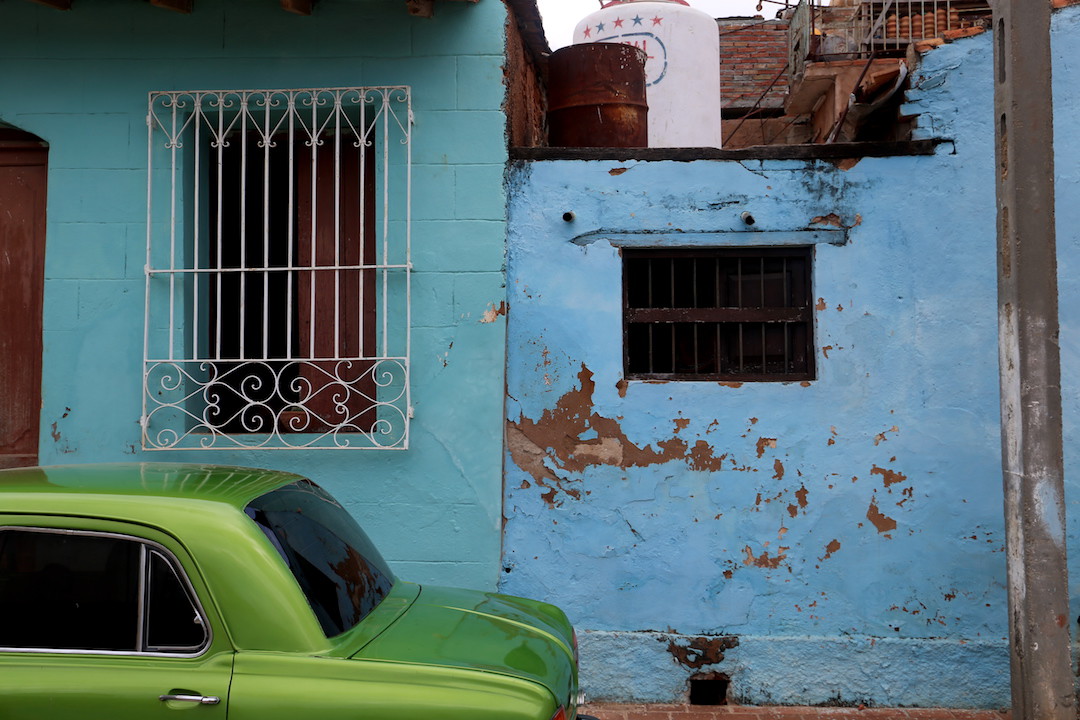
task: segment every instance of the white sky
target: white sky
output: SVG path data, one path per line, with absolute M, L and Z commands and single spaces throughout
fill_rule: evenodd
M 601 7 L 599 0 L 536 0 L 544 22 L 545 30 L 552 49 L 557 49 L 570 43 L 574 26 L 584 17 Z M 755 9 L 758 0 L 687 0 L 691 6 L 715 17 L 746 16 L 760 15 L 771 19 L 782 6 L 769 2 L 763 2 L 763 9 L 760 13 Z

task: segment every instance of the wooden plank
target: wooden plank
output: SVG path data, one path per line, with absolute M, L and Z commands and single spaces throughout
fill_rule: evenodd
M 937 144 L 950 141 L 945 139 L 891 142 L 854 142 L 848 143 L 756 146 L 736 149 L 700 148 L 557 148 L 547 147 L 510 149 L 510 157 L 515 160 L 584 160 L 647 161 L 747 160 L 802 159 L 809 160 L 896 156 L 933 155 Z
M 193 7 L 193 0 L 150 0 L 150 4 L 157 7 L 174 11 L 186 14 L 191 14 Z
M 72 0 L 30 0 L 39 4 L 61 10 L 70 10 L 72 6 Z
M 41 404 L 42 306 L 44 272 L 46 187 L 47 181 L 47 148 L 26 148 L 27 143 L 14 143 L 14 148 L 0 142 L 0 247 L 4 247 L 4 257 L 0 267 L 0 314 L 5 320 L 0 326 L 0 386 L 5 389 L 0 395 L 0 468 L 36 464 Z
M 310 16 L 313 10 L 314 0 L 280 0 L 280 5 L 283 10 L 299 15 Z
M 406 0 L 407 9 L 410 15 L 429 18 L 434 16 L 434 0 Z

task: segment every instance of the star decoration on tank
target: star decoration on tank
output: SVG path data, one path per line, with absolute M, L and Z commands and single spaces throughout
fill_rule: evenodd
M 614 27 L 617 28 L 622 28 L 624 21 L 622 18 L 616 18 L 614 21 Z
M 596 27 L 598 33 L 600 33 L 604 31 L 605 25 L 604 23 L 598 23 Z
M 662 19 L 662 17 L 656 16 L 655 16 L 651 19 L 653 26 L 656 26 L 661 25 Z
M 635 26 L 640 25 L 642 24 L 643 18 L 639 15 L 632 18 L 633 24 Z
M 591 36 L 591 26 L 586 26 L 584 29 L 584 33 L 583 33 L 585 38 L 590 38 Z

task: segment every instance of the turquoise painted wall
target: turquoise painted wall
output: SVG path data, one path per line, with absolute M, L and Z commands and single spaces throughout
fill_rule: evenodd
M 504 319 L 483 314 L 504 299 L 505 204 L 503 181 L 505 154 L 502 72 L 506 10 L 498 0 L 471 3 L 439 2 L 433 19 L 409 17 L 404 2 L 322 0 L 310 18 L 285 13 L 272 0 L 196 0 L 194 13 L 181 15 L 132 0 L 84 0 L 65 13 L 27 2 L 0 3 L 0 120 L 41 136 L 50 146 L 44 333 L 44 376 L 40 452 L 42 464 L 134 460 L 175 460 L 273 467 L 307 474 L 324 484 L 358 516 L 402 576 L 419 581 L 493 588 L 499 564 Z M 413 407 L 410 450 L 402 451 L 287 451 L 141 452 L 139 430 L 145 248 L 147 92 L 155 90 L 246 89 L 404 84 L 412 87 L 415 116 L 413 155 Z
M 689 676 L 712 670 L 730 675 L 732 697 L 749 703 L 1005 706 L 1009 698 L 998 397 L 991 37 L 987 33 L 935 49 L 924 57 L 904 112 L 920 113 L 920 135 L 948 139 L 932 157 L 865 158 L 849 170 L 818 161 L 518 162 L 512 167 L 508 269 L 509 296 L 506 511 L 502 591 L 545 598 L 568 609 L 581 634 L 584 689 L 595 698 L 671 702 L 685 698 Z M 622 382 L 620 234 L 652 233 L 645 243 L 767 244 L 787 232 L 841 232 L 846 244 L 815 243 L 813 265 L 818 378 L 808 383 Z M 1080 7 L 1054 14 L 1059 244 L 1067 474 L 1080 462 L 1080 149 L 1070 139 L 1079 128 Z M 1069 477 L 1070 540 L 1080 537 L 1080 487 Z M 1080 553 L 1073 551 L 1073 587 L 1080 578 Z M 746 210 L 757 220 L 751 234 L 739 215 Z

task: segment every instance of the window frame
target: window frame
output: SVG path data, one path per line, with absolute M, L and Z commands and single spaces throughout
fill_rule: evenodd
M 726 246 L 621 247 L 623 359 L 624 377 L 628 380 L 659 381 L 766 382 L 792 382 L 816 380 L 816 351 L 812 280 L 814 245 L 730 245 Z M 772 258 L 799 259 L 803 264 L 800 281 L 805 289 L 801 305 L 760 307 L 736 306 L 693 307 L 632 307 L 629 261 L 640 259 L 676 259 L 680 258 L 738 258 L 761 259 Z M 783 323 L 802 325 L 805 333 L 805 368 L 795 372 L 721 372 L 719 366 L 723 353 L 718 351 L 714 356 L 718 369 L 713 373 L 690 372 L 650 372 L 632 371 L 631 326 L 648 323 L 672 324 L 679 323 L 715 327 L 718 335 L 725 325 Z
M 287 449 L 408 449 L 411 415 L 411 301 L 412 89 L 402 86 L 150 92 L 148 112 L 146 268 L 141 439 L 144 450 Z M 221 328 L 222 308 L 240 318 L 224 330 L 239 338 L 237 351 L 208 336 Z M 240 294 L 227 297 L 209 291 L 225 275 L 239 277 Z M 229 180 L 222 174 L 227 154 L 240 154 L 238 180 Z M 238 263 L 222 262 L 221 242 L 240 247 Z M 237 230 L 222 224 L 221 204 L 229 202 Z M 287 236 L 287 249 L 279 258 L 270 237 Z M 255 293 L 262 295 L 254 312 L 244 301 Z M 361 159 L 345 161 L 347 147 Z M 363 177 L 346 179 L 350 167 Z M 350 248 L 357 233 L 363 243 Z
M 0 525 L 0 535 L 7 531 L 85 537 L 106 538 L 136 543 L 140 549 L 137 608 L 137 616 L 132 619 L 137 628 L 136 639 L 139 648 L 132 650 L 110 650 L 106 649 L 21 647 L 0 645 L 0 653 L 37 653 L 71 655 L 97 655 L 139 657 L 182 658 L 196 658 L 205 655 L 213 645 L 214 633 L 205 608 L 188 575 L 182 564 L 174 553 L 162 544 L 145 538 L 118 532 L 21 525 Z M 188 599 L 200 618 L 204 633 L 204 640 L 197 649 L 185 652 L 181 651 L 146 650 L 146 627 L 148 608 L 150 557 L 155 551 L 169 565 L 186 592 Z

